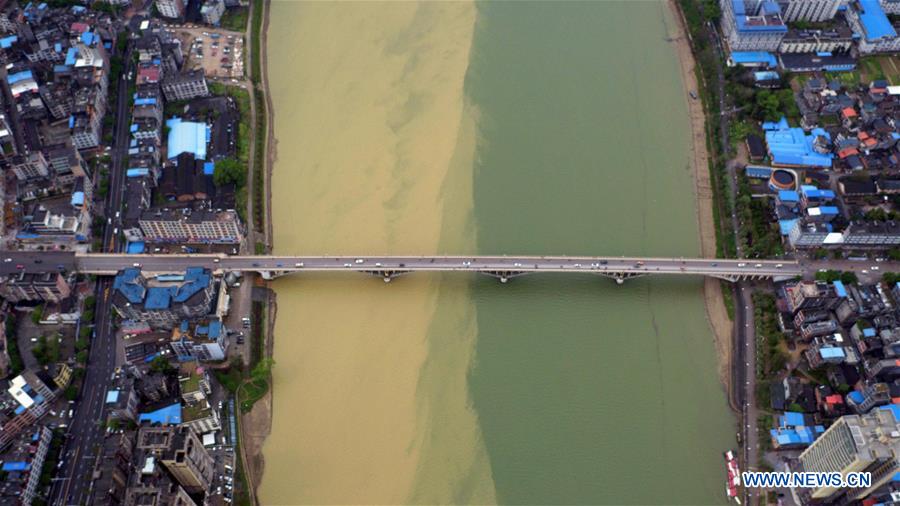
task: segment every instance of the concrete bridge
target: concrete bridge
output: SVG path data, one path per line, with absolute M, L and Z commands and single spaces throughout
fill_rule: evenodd
M 650 275 L 682 275 L 709 276 L 733 282 L 744 279 L 787 279 L 802 275 L 802 267 L 795 261 L 713 259 L 569 256 L 235 256 L 213 254 L 143 255 L 108 254 L 100 253 L 80 254 L 53 252 L 0 252 L 4 260 L 0 267 L 0 272 L 12 272 L 20 268 L 31 272 L 57 269 L 72 269 L 86 274 L 113 275 L 125 267 L 139 267 L 148 274 L 180 272 L 189 267 L 205 267 L 218 272 L 239 271 L 260 273 L 265 279 L 305 272 L 333 272 L 338 271 L 359 272 L 377 276 L 388 282 L 400 275 L 415 272 L 475 272 L 498 278 L 501 282 L 530 273 L 587 273 L 608 277 L 620 283 L 629 278 Z

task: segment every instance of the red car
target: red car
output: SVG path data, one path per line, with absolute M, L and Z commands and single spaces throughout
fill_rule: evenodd
M 24 269 L 25 266 L 22 264 L 17 264 L 16 267 L 18 269 Z

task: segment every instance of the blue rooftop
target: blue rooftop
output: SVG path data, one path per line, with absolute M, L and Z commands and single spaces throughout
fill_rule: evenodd
M 5 49 L 9 48 L 18 40 L 17 36 L 13 35 L 12 36 L 8 36 L 6 37 L 0 38 L 0 48 L 4 48 Z
M 779 220 L 779 226 L 780 234 L 784 236 L 789 235 L 791 231 L 799 220 L 797 219 L 785 219 L 783 220 Z
M 879 409 L 892 412 L 895 418 L 895 420 L 900 421 L 900 405 L 894 404 L 890 404 L 888 405 L 879 407 Z
M 837 347 L 828 347 L 820 349 L 820 356 L 824 359 L 828 359 L 832 358 L 841 359 L 845 358 L 845 353 L 843 348 Z
M 758 15 L 769 16 L 778 16 L 780 13 L 780 8 L 776 2 L 772 1 L 763 2 L 760 6 L 758 13 L 751 12 L 747 12 L 744 0 L 731 0 L 734 17 L 736 26 L 739 31 L 758 33 L 762 32 L 779 33 L 787 33 L 787 28 L 783 22 L 778 23 L 775 19 L 772 23 L 753 22 L 762 18 Z
M 114 278 L 113 291 L 118 290 L 131 304 L 140 304 L 143 300 L 146 293 L 146 289 L 143 285 L 139 268 L 126 268 Z
M 850 392 L 849 392 L 847 397 L 853 401 L 858 404 L 863 402 L 864 400 L 864 396 L 858 391 L 854 390 Z
M 819 200 L 828 200 L 833 199 L 837 196 L 835 194 L 832 190 L 824 189 L 820 189 L 812 185 L 801 185 L 800 190 L 804 197 L 808 199 Z
M 29 70 L 23 71 L 8 75 L 7 80 L 10 85 L 14 84 L 17 82 L 28 79 L 33 79 L 33 73 Z
M 731 61 L 739 65 L 752 65 L 763 64 L 771 68 L 775 68 L 777 65 L 777 60 L 773 54 L 768 52 L 749 52 L 735 51 L 730 54 Z
M 65 61 L 65 65 L 74 65 L 76 60 L 77 53 L 77 49 L 71 46 L 67 51 Z
M 881 7 L 879 0 L 859 0 L 860 11 L 859 18 L 862 25 L 865 37 L 868 42 L 877 41 L 884 38 L 895 38 L 897 34 Z
M 172 296 L 171 291 L 169 287 L 150 287 L 147 291 L 146 301 L 144 303 L 144 308 L 148 310 L 160 310 L 169 308 Z
M 759 71 L 754 73 L 754 78 L 756 82 L 765 81 L 776 80 L 780 79 L 780 75 L 776 72 L 772 71 Z
M 833 283 L 835 290 L 836 294 L 840 297 L 847 297 L 847 292 L 845 287 L 842 281 L 836 279 Z
M 790 166 L 815 167 L 832 167 L 832 154 L 823 154 L 816 152 L 813 148 L 815 139 L 820 136 L 830 140 L 830 134 L 823 129 L 819 128 L 813 129 L 811 134 L 807 135 L 802 128 L 795 128 L 785 127 L 787 121 L 783 118 L 776 128 L 767 128 L 765 135 L 769 150 L 772 156 L 774 164 Z M 765 124 L 764 128 L 773 126 L 771 124 Z
M 20 461 L 14 462 L 5 462 L 2 466 L 2 470 L 7 472 L 24 471 L 31 469 L 30 463 Z
M 105 403 L 116 403 L 118 400 L 119 395 L 119 391 L 117 390 L 111 390 L 107 392 L 106 399 Z
M 173 299 L 176 302 L 184 302 L 197 293 L 207 288 L 211 282 L 211 276 L 209 271 L 201 267 L 191 267 L 186 269 L 185 274 L 185 283 L 179 286 L 174 288 Z
M 800 196 L 797 191 L 786 190 L 782 190 L 778 192 L 778 199 L 783 202 L 799 202 Z
M 804 416 L 803 413 L 787 411 L 781 418 L 781 426 L 785 427 L 796 426 L 805 424 Z
M 874 328 L 868 327 L 870 328 L 864 328 L 862 332 L 864 337 L 873 337 L 877 334 Z
M 194 154 L 195 159 L 205 160 L 207 155 L 206 146 L 209 134 L 209 127 L 204 123 L 183 121 L 179 118 L 173 118 L 165 123 L 170 129 L 168 137 L 168 158 L 173 159 L 185 152 Z
M 176 403 L 169 406 L 147 413 L 141 413 L 139 416 L 139 422 L 143 422 L 146 421 L 152 424 L 175 425 L 182 423 L 182 407 L 180 403 Z
M 214 162 L 206 162 L 204 163 L 204 167 L 203 169 L 204 175 L 213 175 L 214 173 L 215 166 Z
M 127 254 L 140 254 L 144 252 L 145 248 L 145 243 L 141 241 L 133 241 L 128 243 L 127 250 Z
M 84 44 L 89 45 L 93 44 L 94 39 L 94 35 L 93 33 L 89 31 L 85 31 L 81 36 L 81 40 Z

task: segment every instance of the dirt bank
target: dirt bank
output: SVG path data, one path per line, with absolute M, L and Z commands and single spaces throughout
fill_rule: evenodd
M 716 243 L 715 224 L 713 212 L 713 191 L 710 179 L 706 141 L 705 117 L 701 101 L 692 99 L 685 93 L 691 125 L 691 162 L 694 174 L 697 217 L 702 256 L 710 258 L 716 256 Z M 707 316 L 714 335 L 717 354 L 719 358 L 718 374 L 727 391 L 730 391 L 730 375 L 732 339 L 732 324 L 725 307 L 720 281 L 707 277 L 704 286 L 704 294 Z M 667 2 L 676 22 L 671 27 L 671 41 L 674 45 L 679 59 L 682 79 L 687 92 L 698 90 L 697 78 L 695 72 L 695 63 L 680 11 L 673 0 Z

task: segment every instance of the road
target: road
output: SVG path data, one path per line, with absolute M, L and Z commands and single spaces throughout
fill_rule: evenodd
M 188 267 L 198 266 L 221 272 L 230 271 L 281 273 L 313 271 L 357 271 L 382 274 L 386 277 L 400 273 L 418 271 L 467 271 L 484 273 L 506 278 L 532 272 L 585 272 L 619 278 L 655 274 L 686 275 L 706 275 L 732 280 L 736 278 L 788 278 L 802 275 L 801 266 L 795 262 L 783 260 L 766 260 L 750 261 L 721 259 L 561 256 L 360 256 L 258 256 L 75 254 L 75 265 L 79 272 L 102 275 L 112 275 L 124 268 L 136 266 L 149 273 L 169 273 L 182 271 Z
M 65 464 L 51 490 L 48 503 L 56 505 L 84 504 L 88 501 L 91 488 L 91 476 L 96 456 L 96 448 L 102 444 L 105 428 L 103 424 L 105 396 L 115 367 L 115 335 L 110 316 L 111 312 L 107 291 L 111 284 L 110 279 L 101 279 L 97 284 L 97 294 L 95 335 L 91 342 L 88 364 L 80 396 L 64 447 Z M 111 214 L 121 209 L 124 196 L 125 166 L 129 136 L 128 83 L 124 78 L 117 83 L 110 83 L 110 86 L 118 86 L 116 121 L 114 129 L 114 147 L 111 153 L 110 189 L 106 207 L 107 214 Z M 0 273 L 21 265 L 26 266 L 26 271 L 36 265 L 43 265 L 51 269 L 69 269 L 68 259 L 59 257 L 23 258 L 14 255 L 0 255 L 5 259 L 0 264 Z M 104 228 L 103 247 L 113 252 L 120 251 L 119 237 L 113 233 L 118 224 Z M 127 76 L 134 70 L 131 54 L 132 46 L 130 41 L 122 60 L 126 63 L 123 75 Z M 35 264 L 35 260 L 42 260 L 42 264 Z

